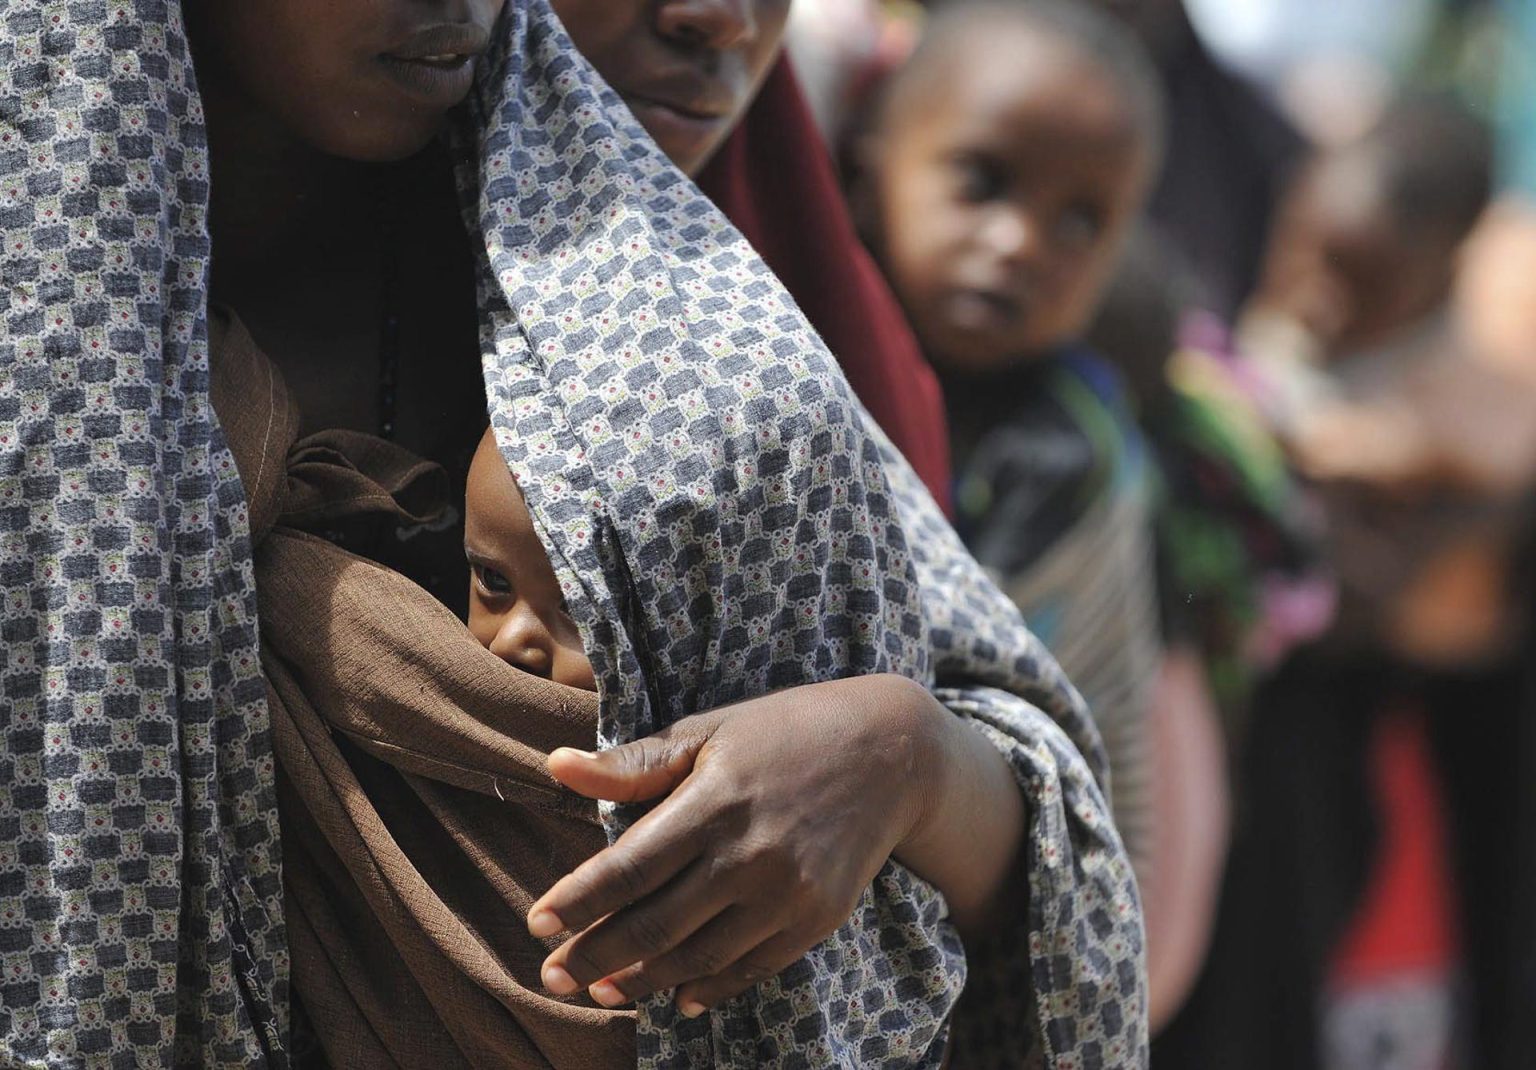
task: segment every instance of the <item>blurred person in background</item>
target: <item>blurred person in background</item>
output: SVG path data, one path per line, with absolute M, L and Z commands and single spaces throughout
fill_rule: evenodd
M 1341 583 L 1339 620 L 1324 640 L 1290 662 L 1260 698 L 1249 747 L 1246 840 L 1236 846 L 1217 955 L 1190 1015 L 1207 1026 L 1207 1036 L 1180 1035 L 1182 1061 L 1198 1065 L 1366 1067 L 1451 1065 L 1494 1066 L 1503 1041 L 1508 932 L 1512 917 L 1507 838 L 1518 778 L 1510 763 L 1519 705 L 1519 551 L 1528 529 L 1526 504 L 1536 471 L 1536 405 L 1529 391 L 1472 352 L 1450 313 L 1460 249 L 1488 203 L 1492 153 L 1487 131 L 1469 113 L 1437 99 L 1400 101 L 1360 142 L 1316 153 L 1287 192 L 1243 334 L 1266 371 L 1289 383 L 1273 410 L 1286 447 L 1326 508 L 1329 559 Z M 1239 993 L 1262 986 L 1272 994 L 1264 1005 L 1244 1004 Z M 1295 927 L 1276 935 L 1264 927 L 1282 913 L 1295 919 Z
M 852 154 L 854 211 L 945 386 L 957 467 L 956 507 L 960 529 L 980 562 L 996 575 L 1085 695 L 1110 749 L 1115 819 L 1136 860 L 1147 910 L 1153 1028 L 1176 1008 L 1201 959 L 1225 829 L 1221 745 L 1200 672 L 1165 657 L 1160 635 L 1151 518 L 1154 473 L 1120 376 L 1081 340 L 1156 174 L 1163 147 L 1158 76 L 1134 36 L 1094 7 L 1041 0 L 977 0 L 939 8 L 912 60 L 891 79 Z
M 1220 64 L 1200 36 L 1183 0 L 1084 0 L 1099 5 L 1127 22 L 1142 38 L 1160 75 L 1166 101 L 1166 162 L 1151 197 L 1147 213 L 1188 264 L 1201 289 L 1199 304 L 1225 319 L 1231 320 L 1256 283 L 1266 233 L 1286 174 L 1303 149 L 1302 140 L 1260 92 Z
M 1219 64 L 1198 33 L 1182 0 L 1077 0 L 1103 8 L 1135 31 L 1152 57 L 1167 102 L 1165 122 L 1166 160 L 1151 193 L 1149 213 L 1189 264 L 1201 286 L 1201 305 L 1230 320 L 1255 284 L 1264 238 L 1284 175 L 1303 148 L 1303 141 L 1261 92 Z M 811 72 L 821 129 L 842 160 L 849 142 L 858 140 L 861 122 L 881 82 L 898 67 L 918 39 L 925 11 L 942 11 L 944 0 L 804 0 L 796 9 L 791 28 L 791 49 Z
M 1137 419 L 1156 456 L 1160 483 L 1155 512 L 1164 633 L 1197 653 L 1232 749 L 1238 746 L 1254 686 L 1296 645 L 1320 634 L 1333 617 L 1334 591 L 1321 563 L 1317 512 L 1301 490 L 1266 419 L 1269 384 L 1234 341 L 1222 321 L 1200 305 L 1199 285 L 1152 223 L 1139 227 L 1089 332 L 1089 342 L 1121 370 L 1134 397 Z
M 1156 462 L 1158 485 L 1152 512 L 1165 651 L 1160 690 L 1150 718 L 1159 832 L 1174 821 L 1185 828 L 1179 837 L 1157 836 L 1155 877 L 1174 869 L 1187 905 L 1176 917 L 1188 928 L 1169 942 L 1188 951 L 1180 964 L 1198 972 L 1210 952 L 1220 961 L 1231 942 L 1223 939 L 1212 949 L 1228 822 L 1240 843 L 1243 837 L 1242 778 L 1237 775 L 1253 697 L 1274 665 L 1298 643 L 1314 637 L 1328 625 L 1336 597 L 1319 552 L 1316 518 L 1263 418 L 1264 382 L 1232 344 L 1219 319 L 1200 308 L 1197 285 L 1149 222 L 1139 227 L 1089 332 L 1091 343 L 1122 372 L 1133 399 L 1135 415 Z M 1219 1032 L 1223 1023 L 1206 1021 L 1198 1005 L 1171 1021 L 1154 1046 L 1154 1065 L 1220 1065 L 1185 1057 L 1178 1034 Z M 1262 1003 L 1262 988 L 1245 988 L 1249 1006 Z M 1236 796 L 1229 816 L 1226 792 Z

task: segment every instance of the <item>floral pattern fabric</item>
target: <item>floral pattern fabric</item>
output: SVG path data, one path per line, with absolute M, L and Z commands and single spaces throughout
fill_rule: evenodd
M 977 1065 L 1136 1066 L 1146 1061 L 1140 920 L 1133 880 L 1094 773 L 1103 767 L 1097 735 L 1080 701 L 1006 599 L 981 574 L 908 467 L 866 418 L 830 355 L 776 279 L 712 205 L 670 164 L 576 51 L 544 0 L 511 6 L 503 50 L 487 64 L 459 139 L 467 223 L 483 237 L 482 347 L 493 426 L 552 558 L 600 682 L 602 745 L 638 739 L 684 716 L 782 687 L 870 672 L 900 672 L 924 683 L 965 685 L 975 718 L 1011 759 L 1030 800 L 1030 899 L 1007 943 L 1015 983 L 987 985 L 992 1005 L 972 1004 L 958 1042 Z M 889 864 L 840 931 L 783 974 L 698 1020 L 682 1019 L 664 996 L 642 1002 L 637 1030 L 642 1067 L 940 1066 L 967 962 L 938 893 L 899 865 Z M 610 833 L 619 834 L 630 814 L 609 813 Z
M 0 602 L 0 1062 L 16 1067 L 283 1066 L 287 999 L 273 760 L 257 647 L 254 590 L 241 485 L 209 404 L 206 329 L 208 165 L 201 112 L 178 5 L 160 0 L 31 0 L 0 5 Z
M 786 684 L 886 669 L 957 688 L 951 703 L 1008 754 L 1029 802 L 1029 902 L 997 944 L 1012 949 L 971 979 L 988 1011 L 960 1018 L 955 1041 L 984 1066 L 1128 1066 L 1145 1064 L 1144 975 L 1135 888 L 1100 791 L 1098 738 L 1077 697 L 959 545 L 905 465 L 866 421 L 826 352 L 761 262 L 653 146 L 572 48 L 544 0 L 514 0 L 461 137 L 467 222 L 482 239 L 485 367 L 498 437 L 524 486 L 603 681 L 603 743 L 632 739 L 689 712 Z M 44 0 L 0 5 L 0 636 L 0 1055 L 7 1064 L 64 1067 L 285 1065 L 287 985 L 271 744 L 259 670 L 245 501 L 207 396 L 208 167 L 200 102 L 176 0 Z M 643 1066 L 937 1066 L 965 963 L 938 893 L 893 864 L 840 932 L 783 976 L 697 1022 L 678 1021 L 660 999 L 641 1008 L 639 1040 Z

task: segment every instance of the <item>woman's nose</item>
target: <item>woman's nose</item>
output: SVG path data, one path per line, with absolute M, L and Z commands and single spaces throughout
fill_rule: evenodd
M 762 0 L 664 0 L 658 11 L 658 25 L 661 33 L 670 39 L 692 46 L 724 51 L 743 46 L 755 38 L 757 31 L 756 5 Z
M 546 678 L 550 677 L 553 666 L 553 641 L 537 615 L 525 607 L 517 606 L 505 617 L 490 646 L 491 652 L 505 661 L 527 672 Z

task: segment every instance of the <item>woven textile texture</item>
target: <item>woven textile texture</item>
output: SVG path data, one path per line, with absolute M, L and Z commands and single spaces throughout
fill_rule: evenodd
M 1133 882 L 1093 773 L 1101 747 L 1079 700 L 1012 608 L 967 556 L 912 472 L 863 414 L 832 358 L 780 284 L 719 212 L 669 163 L 574 49 L 544 0 L 512 6 L 502 51 L 486 66 L 460 141 L 467 224 L 483 238 L 482 335 L 493 426 L 555 564 L 601 685 L 601 743 L 632 741 L 689 714 L 788 686 L 871 672 L 899 672 L 930 685 L 960 683 L 1016 767 L 1030 799 L 1031 897 L 1007 943 L 1016 976 L 967 1009 L 978 1028 L 957 1039 L 970 1058 L 998 1065 L 1139 1066 L 1145 1045 L 1140 926 Z M 641 1066 L 939 1066 L 967 964 L 938 893 L 899 865 L 889 864 L 840 931 L 781 976 L 695 1022 L 680 1018 L 664 997 L 641 1005 L 637 1041 Z M 611 813 L 610 832 L 622 831 L 627 814 Z
M 0 1062 L 52 1066 L 282 1065 L 287 996 L 272 752 L 257 652 L 254 591 L 241 486 L 209 405 L 206 327 L 208 165 L 202 117 L 178 6 L 158 0 L 17 0 L 0 6 L 0 629 Z
M 544 0 L 513 2 L 458 138 L 467 220 L 481 247 L 484 359 L 493 420 L 562 578 L 602 682 L 602 743 L 632 739 L 691 712 L 777 687 L 869 671 L 896 670 L 934 685 L 1010 757 L 1028 801 L 1029 899 L 975 963 L 955 1042 L 977 1065 L 1132 1066 L 1145 1063 L 1145 998 L 1135 886 L 1104 802 L 1099 741 L 1074 692 L 960 547 L 910 472 L 866 421 L 824 348 L 756 256 L 658 152 L 574 51 Z M 208 400 L 206 322 L 208 164 L 200 105 L 175 0 L 11 0 L 0 5 L 0 627 L 0 1053 L 9 1064 L 65 1066 L 243 1066 L 285 1063 L 287 959 L 281 916 L 272 754 L 257 658 L 246 504 Z M 697 1022 L 676 1021 L 661 1000 L 641 1007 L 638 1041 L 642 1066 L 936 1066 L 966 965 L 937 892 L 891 865 L 841 931 L 783 976 Z

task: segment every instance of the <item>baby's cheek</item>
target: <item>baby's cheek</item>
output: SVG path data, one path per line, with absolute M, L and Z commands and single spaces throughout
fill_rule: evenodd
M 496 631 L 496 620 L 480 604 L 475 595 L 473 584 L 471 584 L 470 604 L 468 628 L 471 634 L 480 645 L 488 649 L 491 647 Z

